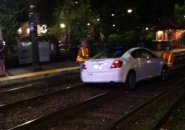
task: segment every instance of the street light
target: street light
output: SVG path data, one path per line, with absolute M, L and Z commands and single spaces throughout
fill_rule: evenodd
M 128 9 L 127 12 L 127 13 L 131 14 L 129 13 L 132 13 L 133 10 L 132 9 Z
M 150 29 L 147 27 L 144 29 L 147 31 Z
M 61 28 L 65 28 L 67 26 L 63 23 L 61 23 L 60 26 Z

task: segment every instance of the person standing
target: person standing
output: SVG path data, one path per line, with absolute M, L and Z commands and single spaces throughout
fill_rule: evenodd
M 83 65 L 84 62 L 89 59 L 89 51 L 87 45 L 88 47 L 87 41 L 82 41 L 81 46 L 79 49 L 76 61 L 80 64 L 80 69 L 82 69 Z
M 3 43 L 3 40 L 0 40 L 0 76 L 5 76 L 6 73 L 5 68 L 5 62 L 4 59 L 5 61 L 5 56 L 4 55 L 5 51 Z

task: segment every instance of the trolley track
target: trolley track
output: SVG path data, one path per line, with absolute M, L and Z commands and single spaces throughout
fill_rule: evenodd
M 110 129 L 110 128 L 114 122 L 116 122 L 121 118 L 124 116 L 129 115 L 129 113 L 130 113 L 139 107 L 140 107 L 140 105 L 146 102 L 152 98 L 154 97 L 150 96 L 150 97 L 139 98 L 134 95 L 132 98 L 132 95 L 127 96 L 121 98 L 119 95 L 119 99 L 112 101 L 114 102 L 109 103 L 99 106 L 97 106 L 99 109 L 90 110 L 80 115 L 75 116 L 74 118 L 69 121 L 65 123 L 61 122 L 55 126 L 49 126 L 49 129 L 91 129 Z M 121 130 L 124 130 L 125 126 L 124 128 L 123 126 Z M 137 93 L 138 97 L 140 94 L 141 93 Z M 128 97 L 131 97 L 131 99 L 129 98 L 128 100 Z M 119 103 L 122 101 L 124 103 Z M 83 121 L 85 123 L 80 123 Z M 121 108 L 123 109 L 120 109 Z M 72 126 L 74 127 L 71 127 Z
M 85 129 L 83 130 L 94 129 L 110 129 L 111 125 L 118 121 L 124 116 L 128 115 L 137 108 L 141 106 L 141 104 L 145 103 L 158 95 L 163 92 L 166 88 L 161 88 L 162 85 L 166 84 L 166 85 L 170 86 L 170 84 L 174 81 L 171 81 L 171 83 L 163 83 L 165 84 L 160 83 L 151 84 L 138 89 L 133 92 L 128 92 L 124 90 L 120 91 L 121 90 L 114 91 L 113 90 L 111 95 L 105 96 L 106 98 L 99 97 L 98 102 L 96 99 L 92 101 L 88 99 L 88 104 L 81 103 L 76 106 L 73 106 L 68 108 L 64 111 L 59 111 L 55 113 L 51 113 L 51 114 L 40 118 L 30 122 L 26 124 L 23 124 L 13 128 L 11 129 L 27 129 L 42 130 L 48 129 L 61 130 L 63 129 L 68 130 Z M 153 88 L 157 88 L 156 91 L 152 91 L 156 89 Z M 158 86 L 155 85 L 160 85 Z
M 170 130 L 174 129 L 179 130 L 184 130 L 185 128 L 185 123 L 184 125 L 185 117 L 184 119 L 185 115 L 185 94 L 180 101 L 176 103 L 177 104 L 173 107 L 175 108 L 170 109 L 161 119 L 156 126 L 156 129 L 166 129 Z
M 78 112 L 79 109 L 84 108 L 89 106 L 87 105 L 92 105 L 92 103 L 99 101 L 97 100 L 102 100 L 102 98 L 106 98 L 111 95 L 113 94 L 113 93 L 109 91 L 110 92 L 105 92 L 101 94 L 95 96 L 85 100 L 85 101 L 78 103 L 72 105 L 66 108 L 53 113 L 51 113 L 42 117 L 36 119 L 25 123 L 14 127 L 9 129 L 10 130 L 16 130 L 33 129 L 37 130 L 35 129 L 41 129 L 39 128 L 54 120 L 61 119 L 61 120 L 65 120 L 71 117 L 68 115 L 66 115 L 66 113 L 75 114 L 73 113 Z M 61 118 L 61 115 L 63 115 L 63 118 Z
M 129 130 L 135 129 L 136 130 L 141 130 L 139 129 L 146 130 L 150 129 L 153 130 L 158 130 L 161 128 L 160 127 L 169 114 L 180 102 L 185 93 L 185 88 L 182 87 L 185 85 L 185 79 L 183 79 L 157 96 L 148 101 L 137 108 L 131 112 L 127 115 L 123 117 L 114 123 L 112 125 L 110 128 L 112 130 L 123 130 L 126 128 Z M 164 108 L 163 108 L 165 105 L 165 111 Z M 163 113 L 160 111 L 164 111 Z M 162 109 L 158 109 L 161 108 L 162 106 Z M 151 122 L 150 120 L 151 117 Z
M 66 93 L 70 91 L 75 91 L 73 90 L 79 89 L 83 86 L 82 85 L 81 83 L 75 83 L 76 85 L 70 87 L 62 88 L 62 89 L 51 92 L 45 93 L 46 94 L 41 94 L 37 96 L 31 97 L 27 99 L 22 100 L 18 101 L 20 100 L 11 103 L 2 105 L 0 106 L 0 110 L 2 110 L 14 107 L 25 103 L 29 103 L 34 101 L 37 100 L 43 99 L 54 96 L 65 93 L 66 91 Z
M 25 122 L 28 121 L 41 117 L 43 115 L 47 115 L 45 114 L 55 112 L 61 109 L 63 109 L 69 105 L 75 104 L 79 102 L 82 102 L 88 98 L 91 98 L 97 95 L 101 94 L 105 92 L 105 90 L 98 90 L 91 88 L 87 88 L 82 85 L 79 85 L 79 86 L 68 88 L 70 89 L 67 89 L 55 92 L 49 94 L 36 97 L 18 102 L 12 104 L 8 104 L 0 108 L 0 113 L 1 119 L 5 119 L 1 122 L 0 126 L 3 128 L 0 128 L 1 129 L 6 129 Z
M 57 130 L 61 130 L 63 129 L 68 130 L 85 129 L 83 130 L 92 129 L 110 129 L 113 124 L 118 121 L 124 116 L 128 115 L 134 110 L 143 104 L 159 95 L 171 86 L 176 81 L 183 78 L 184 74 L 180 74 L 174 78 L 171 77 L 168 82 L 148 82 L 144 85 L 141 83 L 140 87 L 133 92 L 129 92 L 121 89 L 105 90 L 94 88 L 83 88 L 82 90 L 70 92 L 71 94 L 65 92 L 65 93 L 50 97 L 43 98 L 43 100 L 39 100 L 23 105 L 19 106 L 25 106 L 25 110 L 22 110 L 23 107 L 18 107 L 12 111 L 8 111 L 8 108 L 0 112 L 1 119 L 5 119 L 2 121 L 0 121 L 0 129 L 19 129 L 42 130 L 48 129 Z M 18 110 L 21 109 L 21 111 Z
M 81 83 L 78 77 L 74 76 L 76 77 L 72 77 L 69 79 L 61 80 L 60 78 L 58 79 L 49 80 L 46 82 L 38 82 L 33 84 L 29 84 L 25 86 L 17 87 L 13 88 L 0 92 L 0 102 L 1 106 L 4 104 L 8 104 L 19 101 L 20 100 L 24 100 L 35 97 L 41 95 L 53 92 L 60 91 L 61 89 L 65 89 L 68 88 L 74 84 L 78 84 Z
M 16 84 L 8 85 L 0 87 L 0 95 L 4 93 L 6 93 L 14 91 L 18 91 L 24 89 L 28 89 L 34 86 L 40 85 L 44 85 L 42 84 L 46 85 L 50 83 L 53 83 L 53 85 L 56 84 L 56 85 L 61 82 L 61 83 L 65 83 L 66 81 L 67 80 L 74 79 L 78 80 L 76 79 L 80 80 L 79 75 L 79 73 L 70 73 L 72 74 L 67 74 L 55 76 L 49 78 L 38 80 L 37 80 L 30 82 L 22 82 L 22 84 Z

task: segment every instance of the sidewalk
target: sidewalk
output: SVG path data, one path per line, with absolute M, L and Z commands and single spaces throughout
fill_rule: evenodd
M 42 79 L 47 78 L 64 73 L 80 72 L 79 71 L 79 65 L 74 61 L 64 61 L 66 62 L 44 63 L 40 64 L 41 70 L 34 72 L 32 65 L 24 67 L 13 68 L 9 69 L 6 70 L 7 74 L 7 76 L 5 77 L 0 77 L 0 87 L 6 86 L 7 85 L 11 85 L 19 83 L 32 81 Z

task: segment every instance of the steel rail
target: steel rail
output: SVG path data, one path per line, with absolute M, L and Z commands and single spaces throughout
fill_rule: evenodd
M 67 74 L 61 75 L 56 75 L 48 78 L 35 80 L 34 81 L 35 82 L 37 83 L 33 83 L 33 81 L 26 82 L 19 83 L 15 84 L 8 85 L 0 87 L 0 96 L 1 94 L 1 93 L 5 93 L 11 91 L 13 91 L 15 87 L 15 90 L 21 89 L 24 88 L 28 88 L 35 84 L 39 83 L 37 82 L 42 82 L 46 81 L 51 80 L 55 81 L 61 79 L 63 80 L 64 81 L 67 79 L 63 79 L 61 78 L 64 78 L 65 75 L 65 78 L 67 77 L 70 78 L 72 77 L 71 74 L 65 73 Z M 77 73 L 71 73 L 74 75 L 80 75 Z M 21 87 L 16 87 L 17 86 L 23 86 Z M 75 76 L 78 77 L 80 76 Z
M 19 87 L 15 87 L 6 89 L 7 90 L 0 91 L 0 95 L 1 95 L 14 92 L 18 91 L 22 91 L 28 89 L 35 88 L 36 86 L 34 85 L 42 85 L 42 86 L 45 87 L 47 87 L 53 85 L 58 85 L 62 83 L 67 83 L 72 80 L 74 81 L 79 80 L 77 77 L 74 77 L 70 79 L 66 79 L 58 81 L 60 78 L 58 79 L 59 78 L 55 79 L 50 79 L 53 80 L 46 85 L 47 86 L 43 86 L 43 85 L 45 85 L 44 82 L 44 80 L 39 82 L 34 83 L 30 83 Z M 49 80 L 48 79 L 46 80 L 45 81 Z M 59 82 L 56 82 L 57 81 Z
M 179 106 L 181 102 L 184 98 L 184 95 L 178 99 L 170 108 L 169 110 L 168 108 L 168 110 L 158 121 L 154 126 L 152 129 L 153 130 L 159 130 L 160 128 L 168 118 L 174 109 Z
M 143 104 L 142 104 L 138 107 L 123 117 L 119 119 L 108 127 L 108 129 L 113 130 L 115 130 L 117 126 L 131 117 L 138 112 L 141 111 L 148 106 L 149 106 L 153 103 L 158 100 L 165 95 L 171 91 L 172 91 L 182 86 L 180 86 L 180 85 L 185 83 L 185 78 L 181 80 L 174 84 L 170 87 L 155 97 L 148 101 Z M 151 130 L 156 130 L 155 128 Z M 180 98 L 181 100 L 181 97 Z M 161 121 L 162 123 L 162 120 Z
M 87 107 L 89 107 L 89 105 L 91 105 L 95 103 L 103 100 L 111 96 L 112 95 L 117 94 L 115 93 L 119 91 L 114 92 L 116 91 L 106 91 L 108 92 L 104 92 L 93 97 L 89 98 L 82 102 L 77 103 L 67 107 L 59 111 L 50 113 L 39 118 L 38 118 L 31 120 L 19 125 L 9 129 L 7 130 L 23 130 L 28 129 L 26 130 L 40 129 L 38 128 L 44 126 L 50 122 L 58 119 L 62 120 L 66 120 L 66 118 L 70 118 L 68 114 L 75 113 L 80 109 Z
M 70 87 L 65 88 L 58 91 L 53 92 L 42 95 L 41 95 L 27 99 L 16 102 L 15 103 L 5 104 L 0 105 L 0 111 L 2 111 L 6 109 L 11 108 L 15 106 L 20 105 L 27 102 L 30 102 L 44 98 L 48 97 L 46 98 L 50 97 L 64 93 L 70 92 L 84 87 L 81 83 L 80 85 L 78 85 Z

